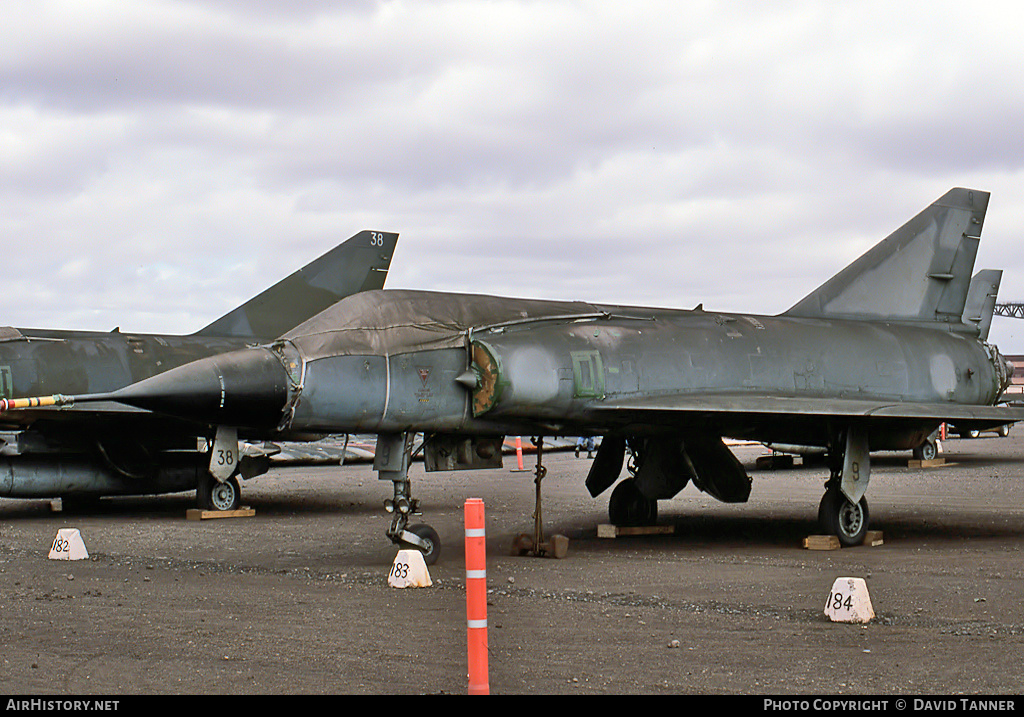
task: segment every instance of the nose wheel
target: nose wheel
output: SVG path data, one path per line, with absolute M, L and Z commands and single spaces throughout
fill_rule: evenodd
M 430 526 L 426 524 L 417 524 L 409 526 L 403 531 L 405 539 L 399 542 L 403 545 L 420 550 L 423 554 L 424 562 L 428 565 L 433 565 L 438 561 L 441 550 L 441 542 L 438 533 Z M 407 542 L 410 534 L 418 539 L 417 543 Z

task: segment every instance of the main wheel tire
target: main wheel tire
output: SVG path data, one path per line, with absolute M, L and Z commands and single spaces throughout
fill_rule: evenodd
M 851 503 L 838 489 L 828 489 L 820 502 L 818 519 L 821 526 L 827 533 L 836 535 L 843 547 L 849 547 L 863 543 L 868 528 L 870 516 L 867 501 L 863 496 L 857 504 Z
M 641 493 L 633 479 L 627 479 L 620 482 L 613 491 L 609 500 L 609 519 L 612 524 L 622 526 L 645 526 L 654 525 L 657 520 L 657 501 L 648 498 Z
M 231 477 L 222 483 L 210 476 L 205 476 L 201 479 L 197 494 L 200 509 L 215 511 L 227 511 L 239 509 L 240 501 L 240 487 L 235 477 Z
M 438 533 L 430 526 L 426 524 L 415 524 L 407 528 L 408 531 L 414 534 L 426 543 L 426 547 L 409 544 L 409 548 L 414 548 L 423 553 L 424 561 L 427 565 L 433 565 L 438 561 L 441 550 L 441 542 Z
M 927 439 L 926 441 L 916 448 L 913 451 L 914 458 L 920 460 L 932 460 L 936 458 L 938 454 L 938 449 L 936 443 Z

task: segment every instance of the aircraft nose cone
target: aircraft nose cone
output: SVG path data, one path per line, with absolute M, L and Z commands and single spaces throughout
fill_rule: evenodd
M 118 390 L 112 395 L 113 399 L 129 405 L 206 424 L 253 428 L 275 428 L 281 419 L 289 393 L 288 375 L 279 359 L 268 349 L 256 348 L 241 350 L 206 358 L 178 367 Z

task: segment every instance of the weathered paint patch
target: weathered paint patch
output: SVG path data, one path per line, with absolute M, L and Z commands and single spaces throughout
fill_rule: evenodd
M 511 385 L 511 396 L 514 401 L 529 405 L 540 405 L 557 398 L 558 393 L 558 366 L 553 356 L 548 351 L 535 347 L 521 348 L 504 357 L 504 368 Z
M 940 395 L 947 395 L 953 392 L 957 386 L 956 371 L 952 358 L 945 354 L 938 354 L 932 356 L 930 360 L 930 375 L 933 386 L 936 392 Z

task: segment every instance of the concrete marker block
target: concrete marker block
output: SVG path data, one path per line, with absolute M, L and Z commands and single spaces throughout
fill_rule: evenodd
M 58 531 L 48 555 L 48 559 L 67 560 L 76 560 L 87 559 L 89 556 L 78 528 L 65 528 Z
M 432 583 L 422 553 L 416 549 L 403 549 L 398 552 L 392 566 L 388 579 L 389 586 L 397 588 L 416 587 L 431 587 Z
M 859 623 L 866 623 L 874 619 L 875 615 L 868 592 L 865 580 L 861 578 L 845 577 L 835 579 L 823 612 L 834 622 Z

